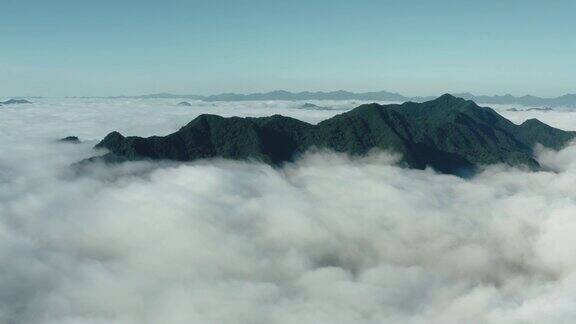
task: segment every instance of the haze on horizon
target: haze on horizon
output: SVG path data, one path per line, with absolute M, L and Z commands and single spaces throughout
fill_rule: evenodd
M 165 92 L 205 95 L 226 92 L 250 93 L 282 89 L 293 91 L 339 90 L 368 91 L 388 90 L 408 95 L 435 95 L 447 92 L 456 93 L 534 95 L 549 97 L 575 92 L 576 76 L 576 44 L 573 39 L 575 2 L 566 0 L 552 2 L 532 1 L 486 1 L 480 2 L 448 1 L 302 1 L 200 1 L 167 0 L 162 2 L 147 0 L 82 2 L 69 0 L 39 1 L 4 0 L 0 27 L 0 96 L 87 96 L 132 95 Z

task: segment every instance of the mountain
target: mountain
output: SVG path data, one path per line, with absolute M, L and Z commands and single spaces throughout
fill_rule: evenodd
M 348 100 L 371 101 L 394 101 L 403 102 L 407 101 L 422 102 L 433 100 L 435 97 L 409 97 L 396 93 L 384 91 L 357 93 L 345 91 L 317 92 L 310 92 L 308 91 L 295 93 L 281 90 L 262 93 L 245 94 L 227 93 L 207 96 L 191 95 L 183 95 L 164 93 L 153 94 L 137 96 L 125 96 L 105 97 L 109 99 L 127 98 L 134 99 L 183 99 L 202 100 L 210 102 L 219 101 L 255 101 L 278 100 L 295 101 L 318 100 Z M 567 94 L 559 97 L 551 98 L 545 98 L 528 95 L 519 97 L 513 96 L 509 94 L 501 96 L 474 95 L 470 93 L 460 93 L 453 96 L 485 104 L 503 104 L 520 105 L 530 107 L 563 107 L 576 108 L 576 94 Z
M 331 108 L 327 107 L 320 106 L 310 103 L 306 103 L 298 107 L 298 109 L 309 110 L 316 110 L 320 111 L 325 110 L 332 110 Z
M 2 102 L 0 102 L 0 105 L 5 105 L 22 104 L 29 104 L 33 103 L 29 101 L 24 99 L 12 99 Z
M 77 144 L 81 143 L 80 139 L 76 136 L 69 136 L 62 138 L 57 141 L 59 142 L 66 143 L 70 143 Z
M 436 99 L 422 103 L 409 102 L 391 105 L 367 104 L 314 125 L 292 118 L 277 115 L 259 118 L 222 117 L 215 115 L 201 115 L 176 132 L 167 136 L 139 137 L 126 137 L 117 132 L 109 133 L 96 147 L 109 150 L 108 154 L 90 159 L 113 162 L 152 159 L 157 160 L 191 161 L 199 159 L 217 157 L 240 160 L 252 159 L 275 165 L 290 161 L 311 148 L 328 149 L 353 155 L 363 155 L 374 149 L 388 150 L 402 154 L 401 164 L 408 167 L 420 169 L 430 166 L 440 172 L 465 176 L 471 174 L 481 165 L 500 163 L 516 166 L 524 165 L 537 170 L 540 166 L 533 156 L 533 148 L 538 143 L 553 149 L 560 149 L 576 136 L 576 132 L 569 132 L 553 128 L 536 120 L 529 120 L 519 126 L 499 115 L 492 109 L 478 106 L 474 102 L 449 95 L 444 95 Z
M 207 101 L 252 101 L 275 100 L 297 101 L 304 100 L 361 100 L 392 101 L 406 101 L 408 98 L 396 93 L 387 92 L 387 91 L 356 93 L 345 91 L 321 92 L 302 92 L 296 93 L 280 90 L 264 93 L 246 94 L 248 95 L 229 93 L 204 97 L 202 100 Z

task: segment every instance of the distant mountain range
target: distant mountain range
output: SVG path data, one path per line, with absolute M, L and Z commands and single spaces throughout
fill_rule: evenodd
M 460 94 L 455 94 L 455 96 L 481 103 L 488 104 L 516 104 L 530 107 L 531 106 L 542 107 L 546 106 L 551 107 L 569 107 L 573 108 L 576 107 L 576 94 L 567 94 L 559 97 L 551 98 L 545 98 L 528 95 L 517 97 L 511 95 L 495 96 L 476 96 L 470 93 L 462 93 Z
M 422 102 L 431 100 L 435 97 L 409 97 L 396 93 L 385 91 L 369 92 L 359 93 L 344 91 L 320 92 L 292 92 L 280 90 L 264 93 L 243 94 L 227 93 L 207 96 L 191 95 L 179 95 L 166 93 L 152 94 L 137 96 L 124 96 L 106 97 L 111 99 L 122 98 L 145 99 L 163 98 L 161 99 L 188 99 L 208 101 L 254 101 L 277 100 L 297 101 L 316 100 L 348 100 L 371 101 L 394 101 L 403 102 L 407 101 Z M 455 96 L 485 104 L 507 104 L 542 107 L 544 106 L 555 107 L 563 107 L 561 106 L 576 108 L 576 94 L 568 94 L 554 98 L 545 98 L 528 95 L 519 97 L 510 95 L 496 96 L 474 95 L 470 93 L 458 93 L 453 95 Z
M 541 167 L 534 158 L 533 149 L 537 143 L 553 149 L 560 149 L 576 136 L 576 132 L 569 132 L 553 128 L 535 119 L 516 125 L 489 108 L 481 107 L 473 102 L 447 94 L 428 102 L 384 105 L 374 104 L 363 105 L 314 125 L 295 119 L 278 115 L 259 118 L 222 117 L 214 115 L 201 115 L 176 132 L 167 136 L 139 137 L 126 137 L 117 132 L 109 133 L 96 147 L 109 150 L 106 155 L 86 160 L 112 162 L 140 160 L 164 160 L 187 161 L 215 157 L 240 160 L 256 160 L 273 165 L 281 165 L 312 148 L 327 149 L 352 155 L 363 155 L 374 149 L 378 149 L 401 153 L 402 159 L 401 164 L 408 167 L 422 169 L 429 166 L 440 172 L 465 176 L 473 174 L 481 165 L 500 163 L 516 166 L 523 165 L 537 170 Z

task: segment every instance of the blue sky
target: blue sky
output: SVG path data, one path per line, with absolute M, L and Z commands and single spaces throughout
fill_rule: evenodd
M 142 94 L 156 92 L 207 94 L 226 92 L 250 92 L 280 89 L 293 90 L 334 90 L 343 89 L 355 91 L 389 90 L 411 95 L 433 95 L 448 92 L 469 91 L 478 94 L 530 94 L 550 96 L 576 92 L 576 39 L 576 1 L 514 1 L 510 0 L 460 1 L 284 0 L 209 0 L 139 0 L 84 0 L 1 0 L 0 23 L 0 96 L 35 95 L 49 96 Z

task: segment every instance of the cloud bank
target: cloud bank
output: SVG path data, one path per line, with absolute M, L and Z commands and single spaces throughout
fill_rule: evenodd
M 53 102 L 0 111 L 1 152 L 0 159 L 0 323 L 8 323 L 362 323 L 527 323 L 563 323 L 576 317 L 576 255 L 573 248 L 576 241 L 576 147 L 569 147 L 560 152 L 540 150 L 539 159 L 552 171 L 531 173 L 494 165 L 470 181 L 426 171 L 400 169 L 393 164 L 396 158 L 383 151 L 358 160 L 324 151 L 312 153 L 280 170 L 262 164 L 214 160 L 188 164 L 132 163 L 111 167 L 96 165 L 85 175 L 74 175 L 67 166 L 91 154 L 92 142 L 113 128 L 140 135 L 169 132 L 200 112 L 268 114 L 277 112 L 305 115 L 311 122 L 327 112 L 307 112 L 275 103 L 250 110 L 249 103 L 226 106 L 195 106 L 191 110 L 166 104 L 154 108 L 132 102 Z M 52 140 L 67 135 L 77 135 L 89 141 L 79 145 L 56 143 Z M 576 127 L 576 115 L 565 113 Z

